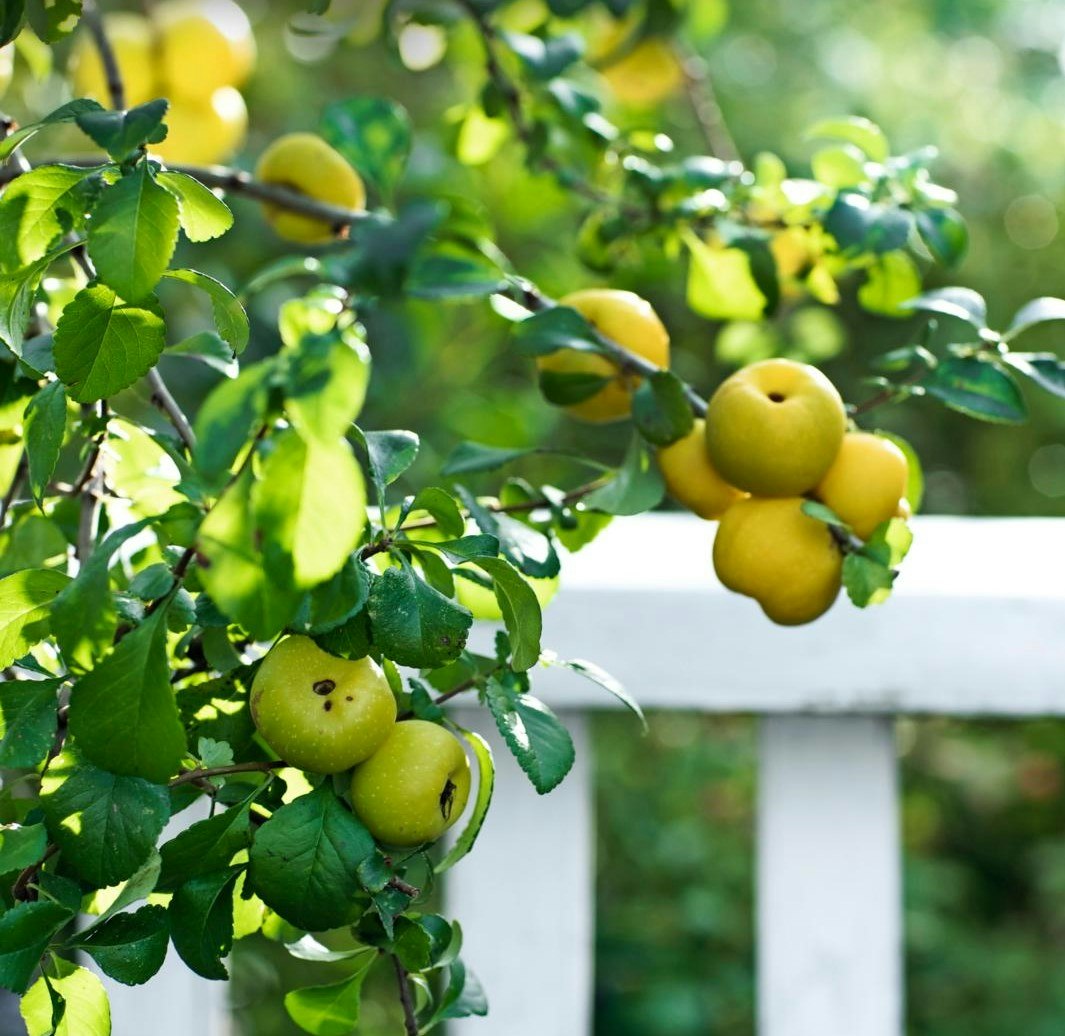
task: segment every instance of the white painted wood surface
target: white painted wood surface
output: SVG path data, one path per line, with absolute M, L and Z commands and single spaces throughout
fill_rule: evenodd
M 464 712 L 460 720 L 489 737 L 497 760 L 496 800 L 472 854 L 449 874 L 446 885 L 446 911 L 464 926 L 463 959 L 484 984 L 489 1002 L 489 1018 L 452 1022 L 448 1036 L 584 1036 L 591 1032 L 594 952 L 594 828 L 589 743 L 584 716 L 565 716 L 577 749 L 576 766 L 561 786 L 547 796 L 539 796 L 499 740 L 485 725 L 483 713 Z
M 765 1036 L 902 1036 L 902 957 L 900 855 L 897 813 L 896 764 L 893 720 L 883 717 L 769 717 L 761 720 L 758 824 L 757 885 L 758 1032 Z

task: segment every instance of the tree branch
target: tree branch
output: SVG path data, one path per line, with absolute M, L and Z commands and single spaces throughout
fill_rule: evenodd
M 739 151 L 724 118 L 706 62 L 694 52 L 683 52 L 678 48 L 677 56 L 680 62 L 684 80 L 685 89 L 691 108 L 710 154 L 727 161 L 740 161 Z
M 394 966 L 399 992 L 400 1001 L 403 1011 L 406 1036 L 418 1036 L 419 1029 L 409 982 L 409 974 L 397 955 L 389 954 Z
M 95 0 L 83 0 L 82 17 L 92 36 L 104 69 L 108 90 L 113 108 L 120 111 L 126 109 L 126 100 L 124 84 L 114 49 L 107 34 L 99 8 Z
M 151 402 L 166 415 L 186 447 L 190 452 L 195 448 L 196 440 L 191 424 L 169 390 L 162 376 L 157 368 L 152 368 L 148 373 L 147 378 L 151 391 Z
M 241 763 L 212 768 L 188 770 L 183 772 L 168 782 L 168 786 L 172 788 L 189 783 L 195 783 L 212 777 L 249 772 L 268 772 L 286 767 L 290 764 L 283 761 L 262 761 L 256 762 Z

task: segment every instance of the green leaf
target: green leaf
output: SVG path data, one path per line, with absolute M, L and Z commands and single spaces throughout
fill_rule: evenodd
M 261 531 L 263 556 L 270 575 L 287 586 L 306 590 L 335 575 L 358 544 L 367 517 L 364 479 L 347 442 L 336 438 L 331 442 L 303 438 L 291 428 L 273 440 L 273 449 L 263 464 L 261 481 L 257 484 L 253 497 L 256 528 Z
M 348 1036 L 358 1028 L 360 1013 L 362 986 L 378 955 L 375 950 L 364 950 L 357 960 L 354 972 L 338 983 L 327 985 L 307 987 L 291 991 L 285 995 L 284 1005 L 291 1019 L 303 1030 L 316 1036 Z
M 171 686 L 167 650 L 167 607 L 160 608 L 120 641 L 112 653 L 73 686 L 69 716 L 70 732 L 76 737 L 79 750 L 91 761 L 116 774 L 141 777 L 162 783 L 176 772 L 186 751 L 185 735 Z
M 172 890 L 193 878 L 224 869 L 230 865 L 235 854 L 249 845 L 251 840 L 250 801 L 261 790 L 257 788 L 242 803 L 207 819 L 196 822 L 163 845 L 160 851 L 162 870 L 157 887 L 162 891 Z
M 952 208 L 931 208 L 918 211 L 916 215 L 916 224 L 922 240 L 937 261 L 947 267 L 954 267 L 963 259 L 967 251 L 969 242 L 969 233 L 963 217 Z
M 0 46 L 5 46 L 16 38 L 22 29 L 25 18 L 25 0 L 9 0 L 0 6 Z
M 750 254 L 740 247 L 725 248 L 714 247 L 704 242 L 691 231 L 685 231 L 682 236 L 691 256 L 687 286 L 687 302 L 692 311 L 709 319 L 722 320 L 760 320 L 766 310 L 768 299 L 755 278 Z
M 433 588 L 416 575 L 406 559 L 401 559 L 401 564 L 388 569 L 371 587 L 368 605 L 375 643 L 385 656 L 398 664 L 419 668 L 438 668 L 456 659 L 465 647 L 472 621 L 471 613 Z
M 392 483 L 411 466 L 416 458 L 419 447 L 419 438 L 415 433 L 404 430 L 388 430 L 361 433 L 367 451 L 371 474 L 377 489 L 379 503 L 384 501 L 384 488 Z
M 249 886 L 272 909 L 296 927 L 311 931 L 330 929 L 350 922 L 359 908 L 353 900 L 361 889 L 357 871 L 360 866 L 377 852 L 373 837 L 335 795 L 327 781 L 317 789 L 283 806 L 257 831 L 250 853 Z
M 156 181 L 177 199 L 179 223 L 189 241 L 203 242 L 220 237 L 232 227 L 234 220 L 232 212 L 223 200 L 191 175 L 171 170 L 164 170 L 156 173 Z
M 249 319 L 240 301 L 232 291 L 219 281 L 208 275 L 192 269 L 166 270 L 165 276 L 195 286 L 206 294 L 211 302 L 217 331 L 237 355 L 243 352 L 249 340 L 250 334 Z
M 55 330 L 53 345 L 57 375 L 70 387 L 72 398 L 79 402 L 92 402 L 112 395 L 134 383 L 154 366 L 165 345 L 165 329 L 162 314 L 154 297 L 145 298 L 138 306 L 122 302 L 108 286 L 98 284 L 82 289 L 64 309 Z
M 160 970 L 165 958 L 169 940 L 169 924 L 166 908 L 149 904 L 132 913 L 119 914 L 94 927 L 89 934 L 72 942 L 71 946 L 85 951 L 108 976 L 125 985 L 139 985 L 146 982 Z
M 614 515 L 633 515 L 653 509 L 661 501 L 665 491 L 661 473 L 643 444 L 639 436 L 634 436 L 621 466 L 613 479 L 587 496 L 584 502 L 587 507 L 604 511 Z
M 111 1036 L 110 1008 L 106 991 L 99 978 L 90 971 L 63 959 L 55 959 L 48 982 L 41 977 L 23 998 L 20 1008 L 29 1036 Z M 54 1024 L 57 1006 L 61 1015 L 58 1024 Z
M 425 1028 L 429 1028 L 440 1020 L 473 1016 L 485 1016 L 488 1011 L 488 1004 L 483 989 L 473 973 L 468 971 L 461 960 L 455 958 L 448 970 L 448 981 L 430 1021 Z
M 588 352 L 602 353 L 602 348 L 590 323 L 578 311 L 566 306 L 555 306 L 536 313 L 515 325 L 513 333 L 513 342 L 519 352 L 527 356 L 537 356 L 549 354 L 562 349 L 571 349 Z
M 226 476 L 237 457 L 246 446 L 257 426 L 262 424 L 268 405 L 270 382 L 276 372 L 271 362 L 262 362 L 244 369 L 235 380 L 221 382 L 207 397 L 196 416 L 195 429 L 197 442 L 193 457 L 197 470 L 211 485 L 217 485 Z
M 1003 358 L 1007 364 L 1045 390 L 1065 399 L 1065 363 L 1052 353 L 1022 353 L 1010 352 Z
M 6 136 L 0 143 L 0 161 L 7 160 L 14 151 L 47 126 L 73 122 L 81 115 L 91 112 L 105 110 L 97 101 L 86 98 L 78 98 L 64 104 L 50 113 L 38 122 L 23 126 Z
M 534 591 L 525 578 L 503 558 L 491 557 L 474 557 L 473 563 L 491 576 L 494 593 L 499 604 L 512 649 L 512 667 L 519 672 L 528 670 L 538 662 L 541 651 L 542 618 L 541 607 Z
M 858 607 L 863 608 L 873 604 L 882 603 L 889 597 L 895 576 L 891 568 L 874 559 L 862 554 L 847 554 L 843 564 L 843 584 L 851 601 Z
M 443 873 L 451 868 L 471 851 L 485 821 L 492 798 L 495 780 L 495 773 L 493 755 L 488 742 L 477 733 L 459 728 L 459 733 L 467 743 L 472 751 L 478 768 L 478 778 L 477 793 L 467 824 L 446 855 L 434 868 L 436 874 Z
M 54 472 L 65 433 L 66 417 L 66 397 L 62 383 L 55 381 L 47 384 L 36 393 L 27 406 L 24 421 L 24 431 L 30 486 L 34 497 L 39 507 Z
M 996 423 L 1022 423 L 1027 417 L 1027 409 L 1022 395 L 1013 377 L 992 362 L 973 356 L 954 356 L 943 360 L 922 382 L 927 394 L 939 399 L 949 407 L 969 416 Z
M 921 285 L 921 275 L 912 259 L 903 251 L 887 252 L 877 257 L 867 271 L 867 279 L 858 290 L 858 300 L 867 311 L 889 317 L 907 317 L 912 315 L 912 311 L 903 305 L 920 293 Z
M 546 38 L 518 32 L 501 32 L 499 35 L 535 80 L 548 81 L 560 75 L 581 58 L 584 51 L 584 40 L 578 33 L 568 33 Z
M 0 200 L 0 257 L 5 267 L 12 270 L 42 258 L 56 240 L 69 231 L 80 229 L 84 222 L 84 217 L 102 183 L 100 172 L 105 167 L 81 167 L 50 164 L 38 167 L 21 175 L 6 187 Z
M 82 13 L 82 0 L 30 0 L 27 6 L 27 14 L 31 25 L 38 38 L 51 45 L 69 35 L 78 23 Z
M 477 526 L 486 534 L 498 540 L 500 552 L 524 574 L 536 578 L 551 578 L 560 572 L 560 563 L 557 552 L 550 538 L 536 529 L 507 514 L 492 510 L 479 501 L 464 486 L 456 486 L 456 492 L 462 500 Z
M 0 275 L 0 339 L 16 357 L 22 357 L 26 331 L 29 323 L 35 299 L 44 273 L 55 260 L 74 246 L 66 243 L 34 263 L 8 274 Z
M 118 528 L 112 532 L 96 547 L 75 578 L 56 599 L 52 610 L 51 627 L 68 667 L 91 668 L 93 662 L 112 646 L 117 622 L 116 608 L 110 586 L 109 567 L 114 556 L 122 546 L 148 526 L 152 519 L 143 519 Z
M 306 437 L 314 437 L 329 443 L 347 435 L 364 402 L 370 375 L 370 354 L 361 338 L 349 333 L 336 332 L 328 334 L 303 336 L 297 347 L 290 350 L 284 389 L 287 412 L 295 428 Z
M 431 300 L 454 300 L 484 298 L 506 290 L 509 283 L 497 265 L 480 254 L 454 244 L 437 245 L 434 251 L 422 253 L 416 258 L 406 283 L 406 291 L 412 297 Z
M 43 858 L 47 845 L 47 831 L 43 824 L 35 823 L 27 826 L 22 826 L 15 824 L 0 826 L 0 874 L 8 874 L 36 863 Z
M 870 160 L 879 163 L 885 162 L 890 154 L 887 138 L 880 127 L 868 119 L 856 116 L 820 120 L 805 132 L 806 139 L 827 139 L 844 141 L 861 149 Z
M 20 994 L 25 990 L 44 950 L 57 930 L 71 920 L 72 914 L 63 906 L 44 899 L 33 902 L 18 903 L 0 916 L 0 987 Z
M 172 941 L 179 955 L 190 969 L 206 979 L 223 980 L 228 979 L 228 973 L 221 960 L 229 954 L 233 940 L 233 902 L 234 886 L 243 868 L 232 868 L 194 878 L 185 884 L 174 894 L 168 909 Z
M 50 609 L 56 597 L 71 580 L 64 573 L 48 570 L 26 569 L 0 579 L 0 668 L 6 668 L 48 635 Z
M 447 492 L 439 487 L 429 486 L 421 489 L 415 496 L 404 502 L 402 525 L 406 523 L 407 515 L 424 512 L 433 518 L 440 533 L 451 538 L 457 538 L 462 536 L 466 526 L 465 518 L 454 498 Z M 419 530 L 415 528 L 410 531 L 415 539 L 419 536 Z
M 197 360 L 228 378 L 236 378 L 240 366 L 235 360 L 232 348 L 214 331 L 201 331 L 177 343 L 167 346 L 167 355 L 185 357 Z
M 178 225 L 178 205 L 173 195 L 154 181 L 145 162 L 135 170 L 105 189 L 93 209 L 88 234 L 88 251 L 100 280 L 128 302 L 139 302 L 151 293 L 167 269 L 177 243 Z
M 145 143 L 160 143 L 165 137 L 163 121 L 169 106 L 168 100 L 158 98 L 125 111 L 92 109 L 79 113 L 74 120 L 82 131 L 107 152 L 117 162 L 122 162 Z M 147 162 L 140 162 L 137 170 L 146 170 Z
M 665 446 L 677 441 L 691 432 L 694 424 L 694 416 L 682 381 L 670 371 L 662 369 L 643 381 L 633 396 L 633 419 L 636 426 L 645 439 L 656 445 Z
M 50 836 L 63 852 L 65 863 L 82 879 L 97 888 L 109 887 L 130 878 L 149 858 L 170 815 L 170 799 L 166 788 L 137 777 L 120 776 L 61 755 L 44 777 L 41 802 Z
M 912 226 L 912 216 L 907 210 L 871 201 L 863 195 L 850 192 L 841 192 L 824 218 L 824 227 L 835 239 L 841 251 L 848 253 L 874 252 L 880 254 L 899 250 L 905 247 Z
M 568 372 L 541 370 L 538 374 L 538 382 L 540 390 L 546 400 L 556 406 L 568 406 L 585 401 L 599 392 L 613 380 L 607 376 L 590 372 Z
M 107 908 L 82 933 L 90 931 L 127 907 L 148 897 L 154 890 L 159 877 L 161 864 L 159 853 L 153 849 L 145 861 L 122 885 L 117 895 Z
M 295 613 L 300 600 L 298 592 L 276 585 L 266 571 L 253 514 L 251 496 L 255 483 L 253 474 L 249 468 L 225 492 L 205 518 L 198 532 L 197 546 L 208 564 L 199 567 L 200 577 L 211 598 L 226 615 L 239 624 L 256 640 L 267 640 L 277 635 Z
M 528 456 L 535 450 L 527 448 L 503 448 L 467 441 L 455 448 L 445 461 L 439 473 L 443 476 L 449 476 L 496 470 L 518 459 Z
M 979 331 L 987 329 L 987 314 L 986 303 L 982 296 L 971 289 L 960 287 L 947 287 L 927 292 L 908 302 L 904 308 L 935 313 L 954 317 L 967 323 Z
M 343 155 L 360 174 L 372 183 L 382 195 L 391 196 L 403 174 L 411 147 L 412 129 L 409 117 L 403 108 L 391 100 L 373 97 L 354 97 L 327 105 L 322 115 L 320 130 L 326 141 Z
M 492 677 L 487 683 L 485 701 L 506 744 L 538 793 L 545 794 L 559 785 L 574 764 L 575 752 L 570 734 L 550 709 L 544 703 L 530 695 L 522 693 Z
M 804 514 L 826 525 L 849 531 L 850 527 L 828 506 L 818 501 L 810 500 L 804 500 L 800 507 Z
M 607 691 L 634 713 L 640 722 L 645 734 L 649 728 L 641 706 L 617 679 L 594 663 L 580 659 L 567 660 L 551 659 L 552 664 L 568 669 L 590 680 Z
M 296 621 L 311 634 L 326 633 L 342 625 L 365 606 L 369 590 L 369 573 L 365 565 L 354 555 L 347 559 L 339 572 L 328 581 L 314 588 L 306 600 L 306 612 L 302 608 Z
M 20 681 L 8 680 L 0 684 L 0 767 L 23 768 L 34 767 L 45 758 L 54 741 L 57 725 L 57 690 L 63 681 L 57 679 L 34 681 Z
M 1042 297 L 1033 300 L 1021 307 L 1014 316 L 1008 328 L 1003 337 L 1006 341 L 1010 341 L 1034 326 L 1045 322 L 1065 320 L 1065 299 L 1050 297 Z

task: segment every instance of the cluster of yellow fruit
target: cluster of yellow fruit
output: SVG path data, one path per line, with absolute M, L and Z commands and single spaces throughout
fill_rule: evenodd
M 150 17 L 125 12 L 107 16 L 105 27 L 122 76 L 129 108 L 161 96 L 171 100 L 167 117 L 168 135 L 162 143 L 151 146 L 151 152 L 168 162 L 206 164 L 223 161 L 236 152 L 246 138 L 248 111 L 239 88 L 247 79 L 255 63 L 256 49 L 251 24 L 241 7 L 232 0 L 165 0 L 152 8 Z M 69 70 L 75 92 L 106 104 L 110 102 L 106 72 L 91 37 L 83 30 L 72 49 Z
M 696 420 L 689 434 L 657 452 L 665 486 L 674 499 L 701 517 L 720 521 L 712 554 L 716 572 L 724 586 L 757 600 L 771 620 L 795 626 L 816 619 L 832 605 L 841 587 L 843 553 L 828 526 L 803 512 L 803 503 L 810 498 L 825 504 L 864 541 L 892 517 L 907 517 L 908 462 L 904 453 L 890 438 L 848 429 L 847 411 L 837 390 L 823 373 L 811 366 L 779 358 L 752 364 L 724 381 L 710 400 L 705 420 Z M 669 364 L 669 336 L 650 304 L 632 292 L 592 288 L 560 300 L 582 314 L 595 329 L 629 351 L 664 368 Z M 595 374 L 610 380 L 590 397 L 565 408 L 574 416 L 593 423 L 620 420 L 631 414 L 632 396 L 641 379 L 621 371 L 607 356 L 564 348 L 537 359 L 541 370 L 572 374 Z
M 420 720 L 397 721 L 397 704 L 383 670 L 371 657 L 350 661 L 329 655 L 306 636 L 289 636 L 271 648 L 261 664 L 251 688 L 251 713 L 262 739 L 286 762 L 301 769 L 328 775 L 351 770 L 350 798 L 355 813 L 379 842 L 388 846 L 411 847 L 434 841 L 461 816 L 468 800 L 471 782 L 470 766 L 461 742 L 441 725 Z

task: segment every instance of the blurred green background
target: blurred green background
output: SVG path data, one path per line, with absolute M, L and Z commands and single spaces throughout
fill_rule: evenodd
M 812 152 L 801 130 L 819 117 L 864 114 L 883 125 L 897 152 L 931 143 L 941 149 L 936 179 L 958 190 L 971 233 L 971 252 L 958 273 L 934 275 L 932 283 L 965 283 L 988 295 L 993 325 L 1035 295 L 1065 295 L 1065 241 L 1060 225 L 1065 188 L 1065 4 L 1033 0 L 906 0 L 857 4 L 848 0 L 693 0 L 705 30 L 694 42 L 709 66 L 729 127 L 745 158 L 772 149 L 801 175 Z M 1065 1017 L 1065 726 L 1047 721 L 1006 724 L 903 720 L 899 740 L 903 770 L 909 1031 L 916 1036 L 1058 1036 Z M 600 861 L 595 1032 L 611 1036 L 746 1036 L 753 1031 L 752 844 L 755 771 L 753 720 L 655 715 L 647 739 L 624 717 L 602 717 L 596 726 Z M 292 33 L 285 24 L 299 3 L 245 3 L 257 25 L 262 57 L 247 93 L 253 128 L 240 163 L 246 165 L 280 132 L 314 127 L 324 102 L 354 94 L 389 95 L 409 107 L 418 131 L 404 196 L 457 194 L 484 204 L 502 245 L 521 270 L 553 295 L 604 281 L 581 266 L 576 243 L 584 206 L 544 177 L 527 175 L 513 143 L 481 167 L 464 166 L 454 157 L 458 128 L 483 79 L 479 46 L 470 32 L 407 24 L 401 58 L 380 40 L 328 42 Z M 625 434 L 577 425 L 541 402 L 528 366 L 505 348 L 505 326 L 483 306 L 442 307 L 416 304 L 383 306 L 365 315 L 376 362 L 367 426 L 414 428 L 424 443 L 416 481 L 463 437 L 504 445 L 580 443 L 611 461 L 623 450 Z M 920 400 L 883 415 L 883 424 L 911 438 L 926 464 L 928 512 L 983 515 L 1061 515 L 1065 495 L 1065 405 L 1028 393 L 1034 420 L 1018 429 L 981 425 Z M 673 334 L 679 371 L 706 391 L 729 369 L 716 358 L 717 327 L 686 309 L 682 264 L 653 254 L 612 279 L 651 298 Z M 871 355 L 910 340 L 912 325 L 868 315 L 847 299 L 837 312 L 778 327 L 782 341 L 838 353 L 825 366 L 851 397 Z M 248 939 L 236 951 L 234 995 L 243 1036 L 294 1034 L 279 1001 L 303 974 L 275 945 Z M 237 199 L 238 229 L 219 245 L 191 247 L 189 261 L 238 284 L 268 256 L 285 252 L 248 203 Z M 690 106 L 679 94 L 650 112 L 610 111 L 624 125 L 667 133 L 681 155 L 701 150 Z M 258 297 L 253 315 L 257 351 L 276 348 L 275 309 L 293 288 L 285 285 Z M 213 378 L 175 360 L 167 372 L 181 399 L 192 408 Z M 337 0 L 332 17 L 351 20 L 352 36 L 371 36 L 375 0 Z M 386 989 L 365 1010 L 365 1033 L 378 1036 L 399 1032 Z M 16 115 L 61 98 L 63 84 L 52 78 L 15 93 Z M 1051 324 L 1031 345 L 1057 350 L 1061 329 Z M 547 466 L 524 473 L 572 481 L 579 473 Z M 535 14 L 536 0 L 520 0 L 515 17 Z

